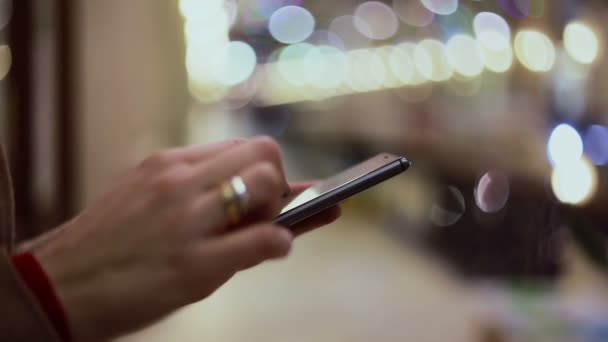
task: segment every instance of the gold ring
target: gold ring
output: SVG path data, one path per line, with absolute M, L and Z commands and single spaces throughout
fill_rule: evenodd
M 228 181 L 222 183 L 221 185 L 220 192 L 223 199 L 225 211 L 227 216 L 228 222 L 231 224 L 235 224 L 239 222 L 248 209 L 249 201 L 249 194 L 246 186 L 243 180 L 240 176 L 234 176 Z

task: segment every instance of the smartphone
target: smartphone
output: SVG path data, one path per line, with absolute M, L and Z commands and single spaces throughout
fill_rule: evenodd
M 382 153 L 316 184 L 299 195 L 289 203 L 275 219 L 276 224 L 289 228 L 297 223 L 339 203 L 348 198 L 371 187 L 389 179 L 407 170 L 411 164 L 407 158 L 387 153 Z

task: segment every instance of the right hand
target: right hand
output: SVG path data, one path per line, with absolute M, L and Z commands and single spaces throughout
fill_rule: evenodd
M 288 230 L 272 225 L 272 220 L 279 212 L 289 188 L 284 176 L 279 147 L 272 139 L 263 137 L 247 141 L 232 141 L 213 145 L 172 149 L 156 153 L 126 174 L 96 202 L 73 220 L 63 225 L 60 232 L 52 235 L 42 243 L 31 245 L 33 252 L 48 274 L 66 310 L 74 339 L 86 341 L 106 340 L 142 327 L 185 305 L 206 298 L 238 271 L 270 259 L 284 257 L 290 249 L 292 236 Z M 242 221 L 248 225 L 235 227 L 227 225 L 219 184 L 239 174 L 246 184 L 250 195 L 250 216 Z

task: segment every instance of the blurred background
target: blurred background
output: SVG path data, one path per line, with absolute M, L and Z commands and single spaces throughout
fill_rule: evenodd
M 0 137 L 8 151 L 16 190 L 17 220 L 25 240 L 59 224 L 81 210 L 126 169 L 157 149 L 265 134 L 275 137 L 283 148 L 286 166 L 291 179 L 323 178 L 382 151 L 405 155 L 414 163 L 409 171 L 345 203 L 342 220 L 300 239 L 289 259 L 244 272 L 206 301 L 192 305 L 153 326 L 120 341 L 600 341 L 608 340 L 608 295 L 604 204 L 608 194 L 606 166 L 608 162 L 608 64 L 606 60 L 608 3 L 601 0 L 345 0 L 332 2 L 315 0 L 46 0 L 0 0 Z

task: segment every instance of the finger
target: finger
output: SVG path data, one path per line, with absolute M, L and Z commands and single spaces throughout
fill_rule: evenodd
M 235 138 L 219 142 L 202 145 L 194 145 L 169 149 L 166 151 L 167 155 L 173 158 L 191 163 L 199 163 L 206 159 L 217 155 L 222 152 L 234 147 L 245 143 L 247 139 L 239 138 Z
M 242 222 L 246 222 L 251 223 L 260 221 L 273 219 L 279 212 L 282 206 L 281 195 L 284 190 L 282 177 L 279 171 L 274 164 L 267 162 L 260 162 L 246 168 L 240 175 L 246 187 L 249 196 L 247 212 L 243 213 Z M 221 189 L 218 187 L 204 193 L 194 204 L 193 211 L 199 213 L 198 222 L 204 222 L 206 226 L 205 232 L 214 231 L 219 231 L 229 225 L 228 218 L 224 205 Z M 248 215 L 253 212 L 255 215 Z
M 341 210 L 340 206 L 336 205 L 336 206 L 331 207 L 300 222 L 291 227 L 290 229 L 295 236 L 298 236 L 315 229 L 329 224 L 337 220 L 341 215 Z
M 193 172 L 192 180 L 197 186 L 201 186 L 209 188 L 217 185 L 244 170 L 246 167 L 258 162 L 268 162 L 273 163 L 280 172 L 284 190 L 287 193 L 289 189 L 284 173 L 281 154 L 279 146 L 273 139 L 266 137 L 258 137 L 225 152 L 208 159 L 200 163 Z
M 233 272 L 252 267 L 266 260 L 284 257 L 288 254 L 292 244 L 293 236 L 289 231 L 284 228 L 268 224 L 250 226 L 245 229 L 232 232 L 207 241 L 199 246 L 201 257 L 205 260 L 212 260 L 216 261 L 217 272 L 227 273 L 228 272 Z
M 284 200 L 284 205 L 286 205 L 303 192 L 313 186 L 318 182 L 316 181 L 302 181 L 300 182 L 294 182 L 289 184 L 290 188 L 290 190 L 289 194 Z

